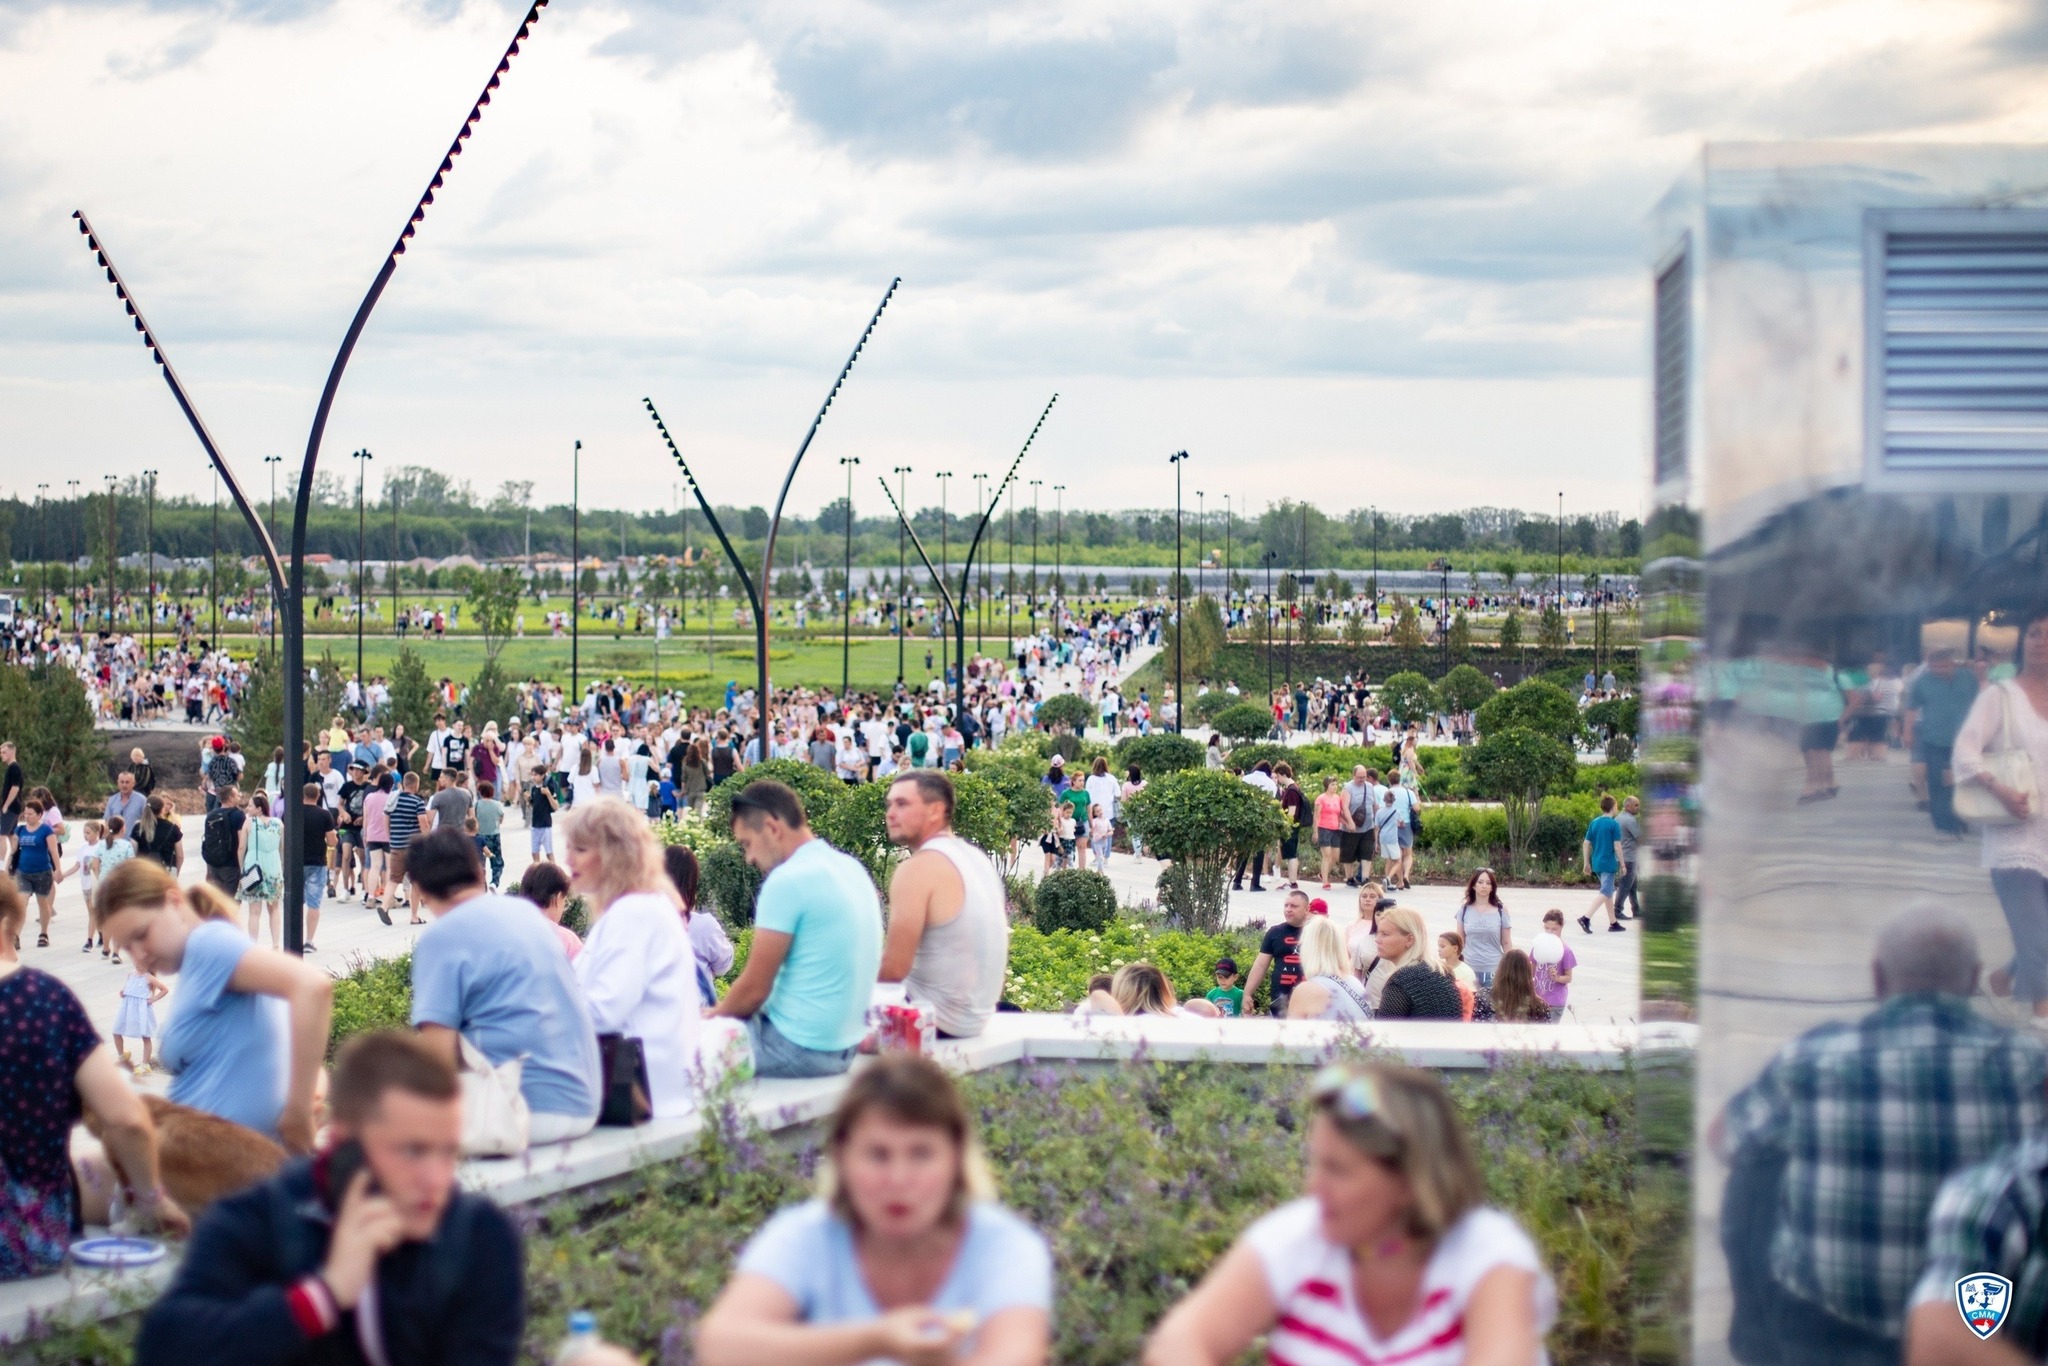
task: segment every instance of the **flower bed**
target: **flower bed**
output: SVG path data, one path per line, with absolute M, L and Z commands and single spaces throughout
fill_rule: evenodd
M 963 1079 L 1006 1201 L 1048 1235 L 1054 1245 L 1057 1281 L 1055 1362 L 1107 1365 L 1135 1360 L 1144 1335 L 1254 1218 L 1300 1192 L 1303 1068 L 1282 1066 L 1174 1065 L 1136 1062 L 1105 1074 L 1047 1067 Z M 745 1237 L 777 1208 L 804 1197 L 815 1170 L 815 1150 L 763 1142 L 759 1134 L 730 1131 L 707 1141 L 695 1157 L 649 1173 L 636 1191 L 598 1209 L 561 1207 L 538 1215 L 529 1233 L 529 1359 L 541 1360 L 574 1309 L 592 1309 L 606 1337 L 663 1362 L 686 1361 L 694 1323 L 722 1286 Z M 1450 1083 L 1474 1138 L 1494 1201 L 1515 1213 L 1539 1243 L 1560 1290 L 1561 1317 L 1549 1345 L 1558 1362 L 1620 1361 L 1629 1354 L 1630 1271 L 1636 1248 L 1630 1185 L 1635 1143 L 1631 1076 L 1520 1062 Z

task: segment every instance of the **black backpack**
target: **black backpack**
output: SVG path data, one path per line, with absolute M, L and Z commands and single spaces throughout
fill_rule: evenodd
M 204 824 L 201 851 L 203 862 L 211 867 L 233 867 L 237 861 L 234 827 L 228 819 L 230 808 L 218 808 L 207 816 Z

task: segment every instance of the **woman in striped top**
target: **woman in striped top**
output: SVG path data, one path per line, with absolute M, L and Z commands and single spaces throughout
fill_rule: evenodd
M 1188 1297 L 1168 1314 L 1147 1346 L 1146 1366 L 1218 1366 L 1238 1360 L 1262 1334 L 1271 1366 L 1544 1366 L 1544 1336 L 1556 1318 L 1556 1292 L 1529 1237 L 1507 1214 L 1483 1204 L 1485 1186 L 1450 1101 L 1435 1076 L 1401 1066 L 1329 1067 L 1317 1078 L 1308 1147 L 1307 1194 L 1256 1221 Z

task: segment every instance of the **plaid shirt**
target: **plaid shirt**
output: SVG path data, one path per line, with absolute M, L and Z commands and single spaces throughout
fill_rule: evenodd
M 2013 1283 L 2013 1292 L 2000 1333 L 2038 1359 L 2048 1332 L 2048 1232 L 2048 1138 L 2037 1137 L 2004 1150 L 1989 1161 L 1950 1177 L 1942 1186 L 1930 1212 L 1926 1267 L 1912 1297 L 1914 1306 L 1928 1301 L 1954 1305 L 1956 1284 L 1965 1276 L 1986 1272 L 2002 1274 Z
M 2048 1126 L 2048 1052 L 2040 1042 L 1983 1019 L 1962 996 L 1920 993 L 1893 997 L 1859 1022 L 1825 1024 L 1788 1043 L 1750 1086 L 1730 1100 L 1725 1121 L 1732 1142 L 1768 1141 L 1787 1155 L 1783 1194 L 1771 1251 L 1772 1273 L 1790 1292 L 1876 1334 L 1899 1338 L 1906 1304 L 1924 1265 L 1928 1209 L 1943 1179 Z

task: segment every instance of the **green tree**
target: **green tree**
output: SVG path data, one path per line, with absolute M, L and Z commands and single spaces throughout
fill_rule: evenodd
M 852 790 L 831 774 L 807 762 L 793 759 L 772 759 L 743 770 L 732 779 L 711 789 L 706 802 L 706 817 L 713 830 L 723 832 L 730 828 L 732 799 L 746 786 L 754 781 L 775 780 L 794 790 L 803 802 L 807 818 L 815 830 L 826 819 L 835 803 Z
M 520 694 L 513 680 L 504 673 L 496 658 L 488 656 L 470 685 L 464 715 L 474 734 L 480 734 L 487 723 L 495 721 L 502 731 L 517 714 Z
M 1568 635 L 1565 618 L 1561 609 L 1554 603 L 1545 607 L 1539 620 L 1538 641 L 1545 651 L 1560 651 L 1567 645 Z
M 1497 691 L 1492 680 L 1474 666 L 1467 664 L 1454 667 L 1436 686 L 1446 706 L 1455 712 L 1476 711 Z
M 247 760 L 242 778 L 243 789 L 253 791 L 260 784 L 264 768 L 283 741 L 283 704 L 281 658 L 266 651 L 253 660 L 249 685 L 227 725 L 228 734 L 240 745 Z M 345 672 L 329 647 L 309 666 L 302 696 L 302 730 L 309 741 L 340 711 Z
M 1502 802 L 1509 838 L 1511 867 L 1519 867 L 1524 859 L 1547 791 L 1569 784 L 1578 770 L 1573 752 L 1554 737 L 1528 728 L 1516 726 L 1487 733 L 1464 758 L 1462 764 L 1480 792 Z
M 109 758 L 103 733 L 96 729 L 91 702 L 76 674 L 64 668 L 0 666 L 0 739 L 14 741 L 26 786 L 47 785 L 64 808 L 86 808 L 97 802 L 106 790 Z
M 1165 647 L 1162 663 L 1165 678 L 1172 678 L 1177 674 L 1188 679 L 1204 679 L 1210 676 L 1218 653 L 1225 642 L 1225 631 L 1219 606 L 1213 597 L 1205 595 L 1184 603 L 1185 609 L 1182 622 L 1167 625 L 1162 635 Z M 1185 641 L 1185 656 L 1177 660 L 1176 656 L 1183 648 Z
M 475 575 L 468 586 L 467 601 L 471 617 L 482 636 L 487 666 L 494 665 L 499 653 L 514 631 L 521 587 L 517 572 L 510 568 L 498 568 Z
M 1189 768 L 1150 782 L 1126 803 L 1126 820 L 1151 853 L 1176 865 L 1161 876 L 1159 887 L 1166 916 L 1175 927 L 1214 933 L 1222 927 L 1227 903 L 1228 867 L 1239 857 L 1267 848 L 1281 838 L 1289 819 L 1275 798 L 1225 772 Z
M 440 705 L 440 698 L 419 654 L 409 646 L 402 646 L 394 660 L 388 676 L 389 700 L 389 726 L 403 726 L 406 735 L 419 746 L 414 759 L 414 768 L 424 766 L 426 738 L 432 729 L 434 716 Z
M 1522 645 L 1523 635 L 1519 610 L 1510 606 L 1499 629 L 1499 643 L 1503 651 L 1518 651 Z
M 1403 602 L 1399 605 L 1391 636 L 1392 641 L 1396 646 L 1406 649 L 1418 649 L 1425 643 L 1418 610 L 1411 603 Z
M 1404 725 L 1423 720 L 1439 706 L 1437 690 L 1424 675 L 1413 671 L 1404 671 L 1392 675 L 1381 684 L 1378 694 L 1380 700 L 1386 704 L 1398 722 Z
M 1468 657 L 1472 649 L 1472 629 L 1466 613 L 1459 611 L 1454 614 L 1449 632 L 1449 649 L 1454 656 Z
M 1062 693 L 1044 699 L 1035 710 L 1035 721 L 1040 728 L 1056 731 L 1063 729 L 1078 735 L 1084 732 L 1089 722 L 1094 719 L 1094 709 L 1085 698 L 1073 693 Z
M 1530 679 L 1495 694 L 1480 706 L 1477 713 L 1477 725 L 1482 736 L 1517 728 L 1525 728 L 1550 737 L 1568 747 L 1576 743 L 1582 724 L 1580 712 L 1570 695 L 1555 685 L 1539 679 Z

